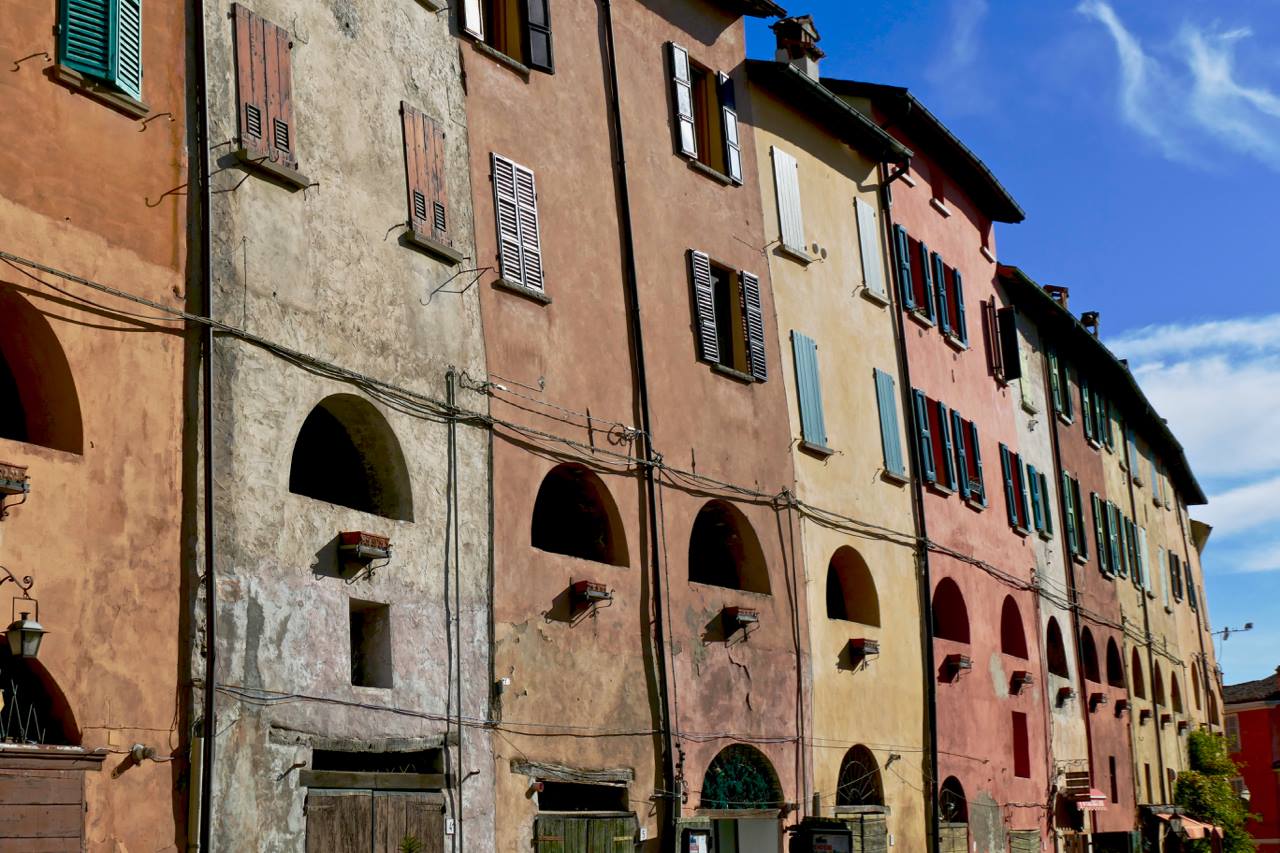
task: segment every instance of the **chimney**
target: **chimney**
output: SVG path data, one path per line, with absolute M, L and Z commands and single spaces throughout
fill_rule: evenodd
M 820 38 L 811 15 L 783 18 L 770 26 L 776 37 L 777 50 L 775 56 L 777 61 L 791 64 L 815 81 L 819 80 L 819 61 L 826 54 L 816 46 Z
M 1069 290 L 1066 286 L 1048 285 L 1044 285 L 1042 289 L 1064 309 L 1068 309 L 1068 304 Z
M 1100 313 L 1096 311 L 1088 311 L 1081 314 L 1081 322 L 1092 334 L 1095 338 L 1099 337 L 1100 321 Z

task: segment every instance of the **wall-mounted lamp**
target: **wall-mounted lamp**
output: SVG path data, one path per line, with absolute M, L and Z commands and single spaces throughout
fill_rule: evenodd
M 1035 681 L 1034 677 L 1029 671 L 1019 670 L 1015 670 L 1012 675 L 1010 683 L 1010 692 L 1014 694 L 1020 694 L 1024 688 L 1028 688 L 1034 685 Z
M 49 632 L 38 623 L 38 601 L 30 597 L 29 591 L 33 584 L 33 577 L 25 576 L 20 579 L 5 567 L 0 566 L 4 574 L 0 579 L 0 585 L 11 581 L 22 590 L 23 595 L 13 600 L 15 604 L 19 602 L 29 602 L 35 609 L 36 619 L 29 618 L 30 611 L 20 611 L 19 618 L 12 622 L 6 630 L 11 655 L 15 657 L 37 658 L 43 635 Z

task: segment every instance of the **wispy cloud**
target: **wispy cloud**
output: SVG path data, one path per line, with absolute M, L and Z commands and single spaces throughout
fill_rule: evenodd
M 1109 3 L 1099 0 L 1082 0 L 1076 12 L 1101 24 L 1112 39 L 1120 65 L 1119 103 L 1122 119 L 1153 142 L 1168 158 L 1207 166 L 1223 149 L 1250 156 L 1280 172 L 1280 95 L 1265 85 L 1241 83 L 1242 72 L 1236 52 L 1237 44 L 1253 35 L 1248 26 L 1224 30 L 1184 24 L 1169 44 L 1152 47 L 1126 26 Z
M 947 28 L 944 35 L 942 48 L 926 71 L 926 75 L 935 88 L 947 100 L 950 111 L 979 111 L 990 108 L 991 100 L 987 95 L 987 87 L 978 64 L 980 53 L 981 30 L 989 12 L 989 0 L 950 0 Z

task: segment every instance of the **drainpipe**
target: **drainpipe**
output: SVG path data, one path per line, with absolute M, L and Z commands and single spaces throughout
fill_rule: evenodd
M 940 853 L 938 797 L 938 743 L 936 685 L 935 681 L 936 665 L 932 641 L 931 579 L 928 547 L 918 543 L 919 598 L 922 617 L 920 621 L 928 724 L 930 766 L 925 779 L 932 777 L 932 781 L 924 787 L 926 819 L 931 830 L 928 837 L 930 853 Z M 904 416 L 908 426 L 913 423 L 913 409 L 909 363 L 906 350 L 904 314 L 895 297 L 897 289 L 891 287 L 890 306 L 896 318 L 894 332 Z M 919 542 L 928 540 L 923 487 L 920 476 L 912 475 L 912 510 L 914 524 Z M 885 235 L 891 235 L 893 225 L 890 183 L 905 174 L 905 168 L 891 174 L 887 163 L 881 163 L 881 206 L 884 211 Z M 912 473 L 920 469 L 917 444 L 908 439 L 907 443 Z M 913 433 L 908 427 L 907 436 Z M 892 279 L 897 282 L 896 273 Z
M 649 401 L 632 218 L 620 101 L 615 39 L 611 0 L 599 0 L 604 19 L 609 87 L 610 124 L 616 147 L 615 168 L 623 253 L 625 286 L 628 299 L 628 322 L 633 358 L 642 435 L 640 440 L 644 462 L 644 478 L 652 578 L 651 590 L 654 613 L 654 646 L 661 721 L 658 729 L 666 731 L 663 746 L 664 796 L 671 801 L 663 813 L 660 835 L 662 849 L 675 849 L 675 814 L 680 805 L 679 794 L 676 790 L 673 732 L 670 722 L 665 634 L 665 618 L 662 601 L 662 568 L 659 557 L 661 547 L 657 522 L 655 455 L 652 445 L 652 424 Z
M 1200 662 L 1198 666 L 1200 670 L 1201 692 L 1206 693 L 1206 698 L 1202 700 L 1198 691 L 1194 697 L 1197 702 L 1201 703 L 1201 710 L 1205 718 L 1212 726 L 1212 721 L 1209 717 L 1207 705 L 1207 696 L 1211 694 L 1210 683 L 1207 679 L 1207 657 L 1204 638 L 1207 627 L 1207 599 L 1205 595 L 1198 595 L 1199 608 L 1196 612 L 1196 629 L 1200 652 Z M 1184 544 L 1184 557 L 1187 566 L 1191 565 L 1189 549 L 1185 545 L 1190 539 L 1190 532 L 1185 524 L 1189 521 L 1189 511 L 1184 510 L 1184 504 L 1178 499 L 1175 507 Z M 1201 576 L 1203 579 L 1203 564 L 1201 560 Z M 1188 583 L 1188 592 L 1189 596 L 1192 583 Z M 1193 660 L 1192 667 L 1198 667 Z M 1196 553 L 1199 557 L 1199 548 Z

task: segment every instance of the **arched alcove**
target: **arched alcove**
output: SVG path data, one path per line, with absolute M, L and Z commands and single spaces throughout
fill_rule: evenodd
M 1001 624 L 1001 653 L 1025 660 L 1029 658 L 1028 648 L 1024 626 L 1019 607 L 1011 595 L 1007 595 L 1002 603 Z
M 293 448 L 289 486 L 292 493 L 391 519 L 413 521 L 413 510 L 411 488 L 406 462 L 399 442 L 387 421 L 368 400 L 349 394 L 338 394 L 327 397 L 315 406 L 302 425 Z
M 584 466 L 575 463 L 557 465 L 543 479 L 535 501 L 531 526 L 531 545 L 541 550 L 617 566 L 629 566 L 628 548 L 620 514 L 608 489 L 599 476 Z
M 1048 670 L 1051 674 L 1065 678 L 1070 678 L 1068 660 L 1065 649 L 1064 640 L 1060 627 L 1055 617 L 1050 617 L 1046 631 L 1046 653 Z
M 1193 662 L 1191 668 L 1191 675 L 1192 687 L 1196 710 L 1203 710 L 1202 700 L 1200 681 L 1198 675 L 1198 663 Z
M 45 316 L 8 286 L 0 286 L 0 433 L 0 437 L 78 454 L 83 452 L 83 424 L 75 380 L 63 349 Z
M 1085 679 L 1092 682 L 1101 683 L 1101 675 L 1097 650 L 1093 635 L 1090 628 L 1086 627 L 1081 631 L 1080 650 L 1083 670 Z
M 969 619 L 964 598 L 957 584 L 951 578 L 943 578 L 935 587 L 932 601 L 933 621 L 933 633 L 935 637 L 965 643 L 970 643 L 970 634 Z
M 968 823 L 967 801 L 964 788 L 956 777 L 950 776 L 945 779 L 939 789 L 939 817 L 942 822 L 949 823 Z
M 880 626 L 880 613 L 876 585 L 869 569 L 860 553 L 851 547 L 844 545 L 833 554 L 828 567 L 826 586 L 827 618 L 856 622 L 876 627 Z
M 1170 680 L 1170 698 L 1172 710 L 1176 713 L 1183 713 L 1184 708 L 1183 703 L 1179 680 L 1176 672 L 1171 671 Z
M 836 799 L 836 806 L 881 806 L 885 804 L 880 768 L 874 756 L 869 749 L 861 745 L 855 745 L 845 754 L 840 768 Z
M 1163 677 L 1159 662 L 1156 662 L 1153 669 L 1152 682 L 1152 701 L 1159 706 L 1164 706 L 1167 704 Z
M 1134 647 L 1131 657 L 1131 670 L 1132 692 L 1135 697 L 1145 699 L 1147 698 L 1144 673 L 1140 655 L 1138 649 Z
M 81 745 L 81 732 L 66 696 L 53 677 L 39 660 L 34 658 L 15 658 L 10 655 L 7 644 L 0 644 L 0 697 L 3 701 L 3 709 L 0 713 L 0 739 L 6 742 L 72 746 Z
M 1109 637 L 1106 646 L 1106 668 L 1107 684 L 1112 687 L 1123 689 L 1125 685 L 1122 657 L 1118 645 L 1113 637 Z
M 701 807 L 705 809 L 779 809 L 785 802 L 776 772 L 767 757 L 756 748 L 743 744 L 732 744 L 719 752 L 708 766 L 701 785 Z
M 689 548 L 689 581 L 729 588 L 769 594 L 770 588 L 767 566 L 757 535 L 743 513 L 729 503 L 719 500 L 711 500 L 702 507 L 694 521 Z

